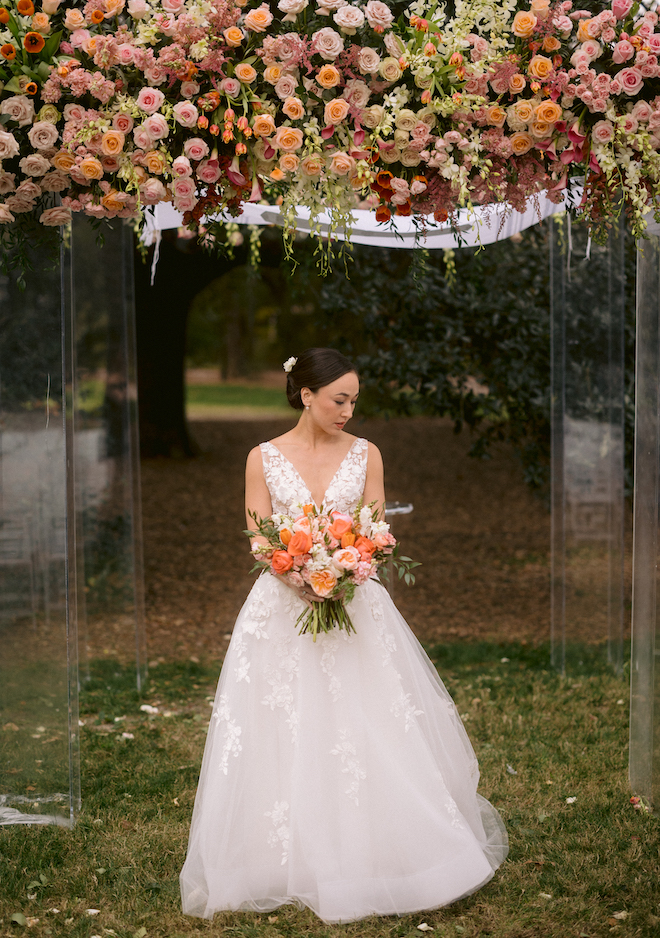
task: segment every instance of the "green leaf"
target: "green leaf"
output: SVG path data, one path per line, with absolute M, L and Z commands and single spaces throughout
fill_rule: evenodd
M 27 921 L 25 916 L 22 912 L 17 912 L 12 914 L 10 921 L 23 926 L 27 925 Z
M 17 23 L 13 16 L 12 17 L 10 13 L 9 19 L 6 25 L 14 37 L 18 41 L 20 47 L 20 37 L 19 28 Z
M 39 82 L 40 78 L 39 74 L 27 65 L 23 65 L 21 70 L 26 76 L 30 77 L 33 81 Z
M 50 61 L 50 60 L 57 50 L 58 50 L 62 35 L 62 31 L 58 31 L 50 36 L 47 40 L 41 53 L 41 56 L 45 63 Z
M 4 90 L 18 93 L 21 91 L 18 77 L 15 76 L 5 85 Z

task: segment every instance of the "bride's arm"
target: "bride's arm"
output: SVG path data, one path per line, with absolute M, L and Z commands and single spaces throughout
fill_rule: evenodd
M 260 518 L 268 518 L 272 513 L 272 505 L 269 491 L 264 478 L 262 455 L 259 447 L 255 447 L 250 452 L 247 458 L 246 467 L 245 496 L 245 504 L 247 528 L 251 530 L 255 529 L 255 523 L 249 512 L 255 513 Z M 266 539 L 258 535 L 250 539 L 251 546 L 255 543 L 266 544 Z
M 369 442 L 366 479 L 363 500 L 365 505 L 375 502 L 378 509 L 378 515 L 381 520 L 384 519 L 385 503 L 384 480 L 384 474 L 382 458 L 380 451 L 373 443 Z

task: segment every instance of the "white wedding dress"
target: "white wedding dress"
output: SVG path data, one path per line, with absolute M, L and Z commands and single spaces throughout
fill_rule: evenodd
M 336 630 L 328 634 L 298 636 L 294 621 L 305 606 L 295 593 L 270 573 L 263 573 L 256 581 L 238 617 L 221 672 L 204 755 L 185 864 L 180 877 L 184 913 L 209 918 L 219 910 L 269 911 L 287 903 L 309 907 L 325 922 L 346 922 L 372 915 L 403 914 L 443 906 L 473 892 L 489 881 L 508 853 L 507 833 L 496 810 L 476 792 L 479 767 L 456 708 L 428 657 L 381 584 L 373 579 L 358 588 L 348 608 L 357 634 Z M 290 513 L 313 498 L 297 471 L 272 443 L 261 444 L 265 476 L 275 512 Z M 352 513 L 365 487 L 368 441 L 357 438 L 325 493 L 324 507 Z

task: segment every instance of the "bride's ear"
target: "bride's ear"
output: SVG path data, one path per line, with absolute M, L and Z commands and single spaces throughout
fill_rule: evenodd
M 309 388 L 303 387 L 300 392 L 301 400 L 304 408 L 307 408 L 311 403 L 313 395 L 311 390 Z

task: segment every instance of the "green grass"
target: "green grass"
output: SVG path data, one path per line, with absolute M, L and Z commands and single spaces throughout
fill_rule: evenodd
M 222 913 L 211 922 L 184 917 L 179 910 L 178 873 L 184 860 L 190 816 L 218 666 L 189 661 L 155 667 L 143 699 L 134 692 L 132 672 L 105 661 L 97 664 L 82 696 L 83 812 L 75 829 L 9 827 L 0 829 L 0 935 L 169 938 L 225 935 L 234 938 L 271 938 L 305 935 L 321 938 L 414 938 L 422 921 L 433 927 L 433 938 L 568 938 L 656 936 L 660 933 L 660 819 L 632 807 L 627 780 L 627 685 L 591 655 L 565 680 L 548 668 L 548 647 L 484 644 L 438 645 L 429 650 L 457 703 L 481 763 L 481 792 L 499 808 L 509 831 L 512 851 L 505 865 L 482 891 L 445 909 L 401 918 L 377 918 L 343 926 L 325 926 L 309 912 L 286 907 L 272 914 Z M 9 922 L 14 912 L 40 921 L 29 927 Z M 160 708 L 154 717 L 138 709 L 144 701 Z M 94 918 L 86 914 L 89 907 L 101 911 Z
M 284 392 L 278 389 L 253 386 L 217 384 L 219 385 L 188 385 L 186 391 L 186 404 L 197 408 L 248 409 L 257 410 L 276 411 L 280 410 L 285 412 L 289 409 Z

